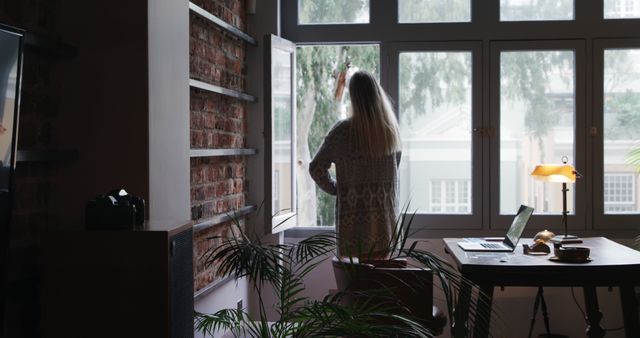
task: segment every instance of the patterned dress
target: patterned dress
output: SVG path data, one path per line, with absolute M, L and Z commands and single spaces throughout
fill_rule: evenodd
M 401 156 L 401 152 L 378 158 L 374 158 L 358 152 L 351 131 L 351 120 L 347 119 L 339 122 L 332 128 L 309 166 L 311 176 L 321 189 L 330 194 L 336 196 L 336 227 L 338 234 L 338 255 L 345 256 L 375 258 L 386 258 L 398 217 L 398 168 Z M 332 179 L 329 169 L 334 162 L 336 169 L 336 178 Z

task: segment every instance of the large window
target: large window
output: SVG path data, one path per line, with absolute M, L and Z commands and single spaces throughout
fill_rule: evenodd
M 537 181 L 529 175 L 537 164 L 560 163 L 565 156 L 581 175 L 576 182 L 568 185 L 569 228 L 572 233 L 581 234 L 613 229 L 630 230 L 640 224 L 640 190 L 637 183 L 640 165 L 640 0 L 446 0 L 321 1 L 299 0 L 282 3 L 283 36 L 298 43 L 297 94 L 298 120 L 307 120 L 307 127 L 298 126 L 296 133 L 300 171 L 308 163 L 328 130 L 338 119 L 348 116 L 348 96 L 335 100 L 341 74 L 348 76 L 355 68 L 373 71 L 393 99 L 401 128 L 403 147 L 400 180 L 401 204 L 416 212 L 416 226 L 433 230 L 433 234 L 456 235 L 449 230 L 470 229 L 504 231 L 521 203 L 535 207 L 536 213 L 527 227 L 531 231 L 544 228 L 561 232 L 562 185 Z M 297 180 L 299 214 L 298 225 L 333 225 L 334 200 L 317 189 L 304 170 Z

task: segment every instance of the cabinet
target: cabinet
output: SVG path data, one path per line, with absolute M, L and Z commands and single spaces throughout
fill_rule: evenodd
M 193 337 L 193 232 L 191 224 L 178 225 L 148 224 L 141 230 L 73 232 L 50 235 L 42 240 L 42 273 L 41 300 L 43 337 L 153 337 L 184 338 Z

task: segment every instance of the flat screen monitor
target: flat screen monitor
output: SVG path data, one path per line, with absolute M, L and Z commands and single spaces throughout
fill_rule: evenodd
M 0 24 L 0 251 L 0 337 L 4 330 L 4 312 L 6 297 L 6 287 L 5 287 L 10 240 L 10 215 L 12 207 L 13 183 L 16 158 L 17 128 L 20 97 L 23 39 L 24 33 L 19 30 Z

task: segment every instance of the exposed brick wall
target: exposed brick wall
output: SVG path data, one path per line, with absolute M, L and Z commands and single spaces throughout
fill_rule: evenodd
M 210 228 L 195 234 L 194 251 L 194 277 L 195 289 L 198 290 L 212 283 L 222 277 L 215 274 L 218 267 L 216 261 L 211 265 L 206 264 L 207 260 L 207 254 L 210 253 L 209 249 L 218 246 L 223 240 L 215 237 L 231 237 L 235 234 L 238 235 L 237 227 L 231 222 L 227 222 L 216 227 Z M 238 225 L 244 229 L 244 220 L 238 220 Z
M 245 147 L 246 141 L 247 123 L 246 112 L 246 104 L 236 99 L 216 94 L 204 92 L 196 89 L 191 89 L 191 112 L 190 118 L 191 148 L 241 148 Z
M 246 47 L 244 42 L 197 15 L 192 13 L 190 17 L 190 78 L 244 93 L 246 85 Z M 245 206 L 247 193 L 246 171 L 247 159 L 242 156 L 195 158 L 190 159 L 191 171 L 191 205 L 192 219 L 197 223 Z M 248 125 L 246 102 L 237 99 L 192 88 L 190 107 L 190 136 L 192 149 L 245 148 Z M 198 290 L 219 279 L 215 274 L 216 264 L 205 266 L 203 256 L 209 249 L 219 245 L 220 241 L 209 239 L 216 236 L 227 236 L 231 234 L 231 223 L 227 222 L 194 234 L 194 289 Z M 242 30 L 246 30 L 246 16 L 244 0 L 198 0 L 193 2 L 204 9 Z
M 215 215 L 224 214 L 244 206 L 247 191 L 245 182 L 246 168 L 246 158 L 232 157 L 214 158 L 197 158 L 191 159 L 191 185 L 192 219 L 197 222 L 201 220 L 209 218 Z
M 195 14 L 191 14 L 190 19 L 190 77 L 199 80 L 216 85 L 235 90 L 242 91 L 245 86 L 245 76 L 244 72 L 245 62 L 245 47 L 244 42 L 234 37 L 206 20 Z

